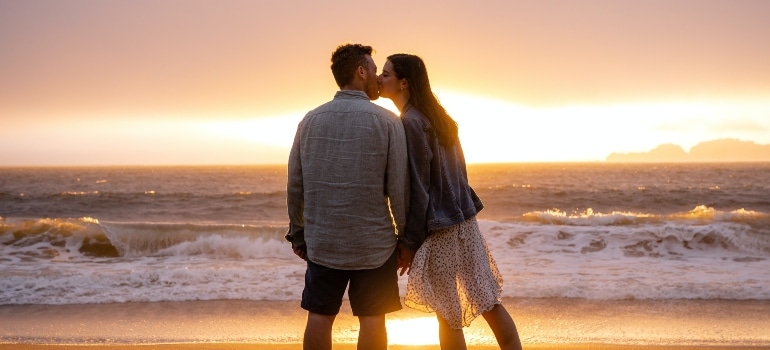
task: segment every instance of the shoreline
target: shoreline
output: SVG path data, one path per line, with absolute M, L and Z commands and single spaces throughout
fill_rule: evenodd
M 302 344 L 263 344 L 221 343 L 193 344 L 186 343 L 176 344 L 147 344 L 125 345 L 98 344 L 86 345 L 61 345 L 39 344 L 0 344 L 0 350 L 78 350 L 97 349 L 120 350 L 211 350 L 218 349 L 241 350 L 302 350 Z M 686 346 L 626 345 L 604 344 L 568 344 L 524 344 L 523 348 L 529 350 L 693 350 L 697 349 L 710 350 L 768 350 L 770 346 Z M 440 350 L 439 345 L 389 345 L 388 350 Z M 344 344 L 335 343 L 332 347 L 336 349 L 353 350 L 357 349 L 355 344 Z M 495 346 L 469 345 L 468 350 L 488 350 L 499 349 Z
M 0 350 L 75 350 L 102 348 L 114 350 L 225 349 L 300 349 L 307 314 L 296 301 L 212 300 L 208 301 L 157 302 L 67 305 L 0 305 Z M 727 300 L 593 300 L 554 298 L 550 299 L 505 299 L 503 303 L 515 321 L 525 349 L 628 349 L 658 349 L 662 350 L 685 349 L 770 349 L 770 301 L 756 300 L 743 301 Z M 434 314 L 405 308 L 386 316 L 391 349 L 437 349 L 437 327 Z M 352 314 L 346 300 L 332 330 L 336 349 L 353 349 L 358 335 L 358 321 Z M 464 330 L 469 349 L 495 349 L 497 343 L 482 316 Z

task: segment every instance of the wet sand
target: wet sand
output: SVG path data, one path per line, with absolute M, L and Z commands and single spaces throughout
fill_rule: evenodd
M 306 314 L 295 302 L 229 300 L 176 302 L 72 305 L 44 305 L 0 306 L 0 350 L 18 349 L 22 350 L 109 349 L 113 350 L 228 349 L 300 349 Z M 510 299 L 504 303 L 516 322 L 525 349 L 711 349 L 770 349 L 770 301 L 642 300 L 595 301 L 575 299 Z M 438 349 L 434 315 L 406 309 L 388 315 L 387 319 L 391 349 Z M 357 319 L 350 314 L 349 306 L 346 302 L 335 323 L 334 334 L 335 349 L 354 349 L 358 330 Z M 482 317 L 464 330 L 470 349 L 495 349 L 495 339 Z M 412 347 L 405 344 L 425 344 Z
M 232 344 L 223 343 L 219 344 L 176 344 L 154 345 L 99 345 L 95 346 L 79 345 L 36 345 L 18 344 L 6 345 L 0 344 L 0 350 L 91 350 L 96 349 L 119 350 L 250 350 L 302 350 L 302 344 Z M 592 344 L 568 344 L 550 345 L 540 344 L 534 345 L 525 343 L 524 350 L 693 350 L 697 349 L 710 350 L 763 350 L 770 349 L 770 347 L 710 346 L 656 346 Z M 389 350 L 440 350 L 438 345 L 410 346 L 390 345 Z M 352 350 L 356 349 L 355 344 L 334 344 L 333 349 Z M 480 346 L 468 346 L 469 350 L 486 350 L 499 349 L 494 346 Z

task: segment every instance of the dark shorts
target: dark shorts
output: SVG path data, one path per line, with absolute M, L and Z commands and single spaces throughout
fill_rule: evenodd
M 377 316 L 402 309 L 400 301 L 397 279 L 397 254 L 395 250 L 391 257 L 380 267 L 374 269 L 360 270 L 340 270 L 318 265 L 308 260 L 305 278 L 305 287 L 302 294 L 301 308 L 311 312 L 324 315 L 335 315 L 339 313 L 344 293 L 349 284 L 348 296 L 354 316 Z

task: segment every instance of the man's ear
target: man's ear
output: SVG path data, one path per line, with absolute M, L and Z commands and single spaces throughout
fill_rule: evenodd
M 358 66 L 357 69 L 357 73 L 361 78 L 365 78 L 366 77 L 367 71 L 365 67 L 363 66 Z

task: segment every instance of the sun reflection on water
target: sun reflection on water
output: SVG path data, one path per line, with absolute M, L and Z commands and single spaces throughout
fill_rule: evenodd
M 418 317 L 420 318 L 397 319 L 387 320 L 386 324 L 388 335 L 388 343 L 392 345 L 430 345 L 439 343 L 438 334 L 438 324 L 435 317 Z

